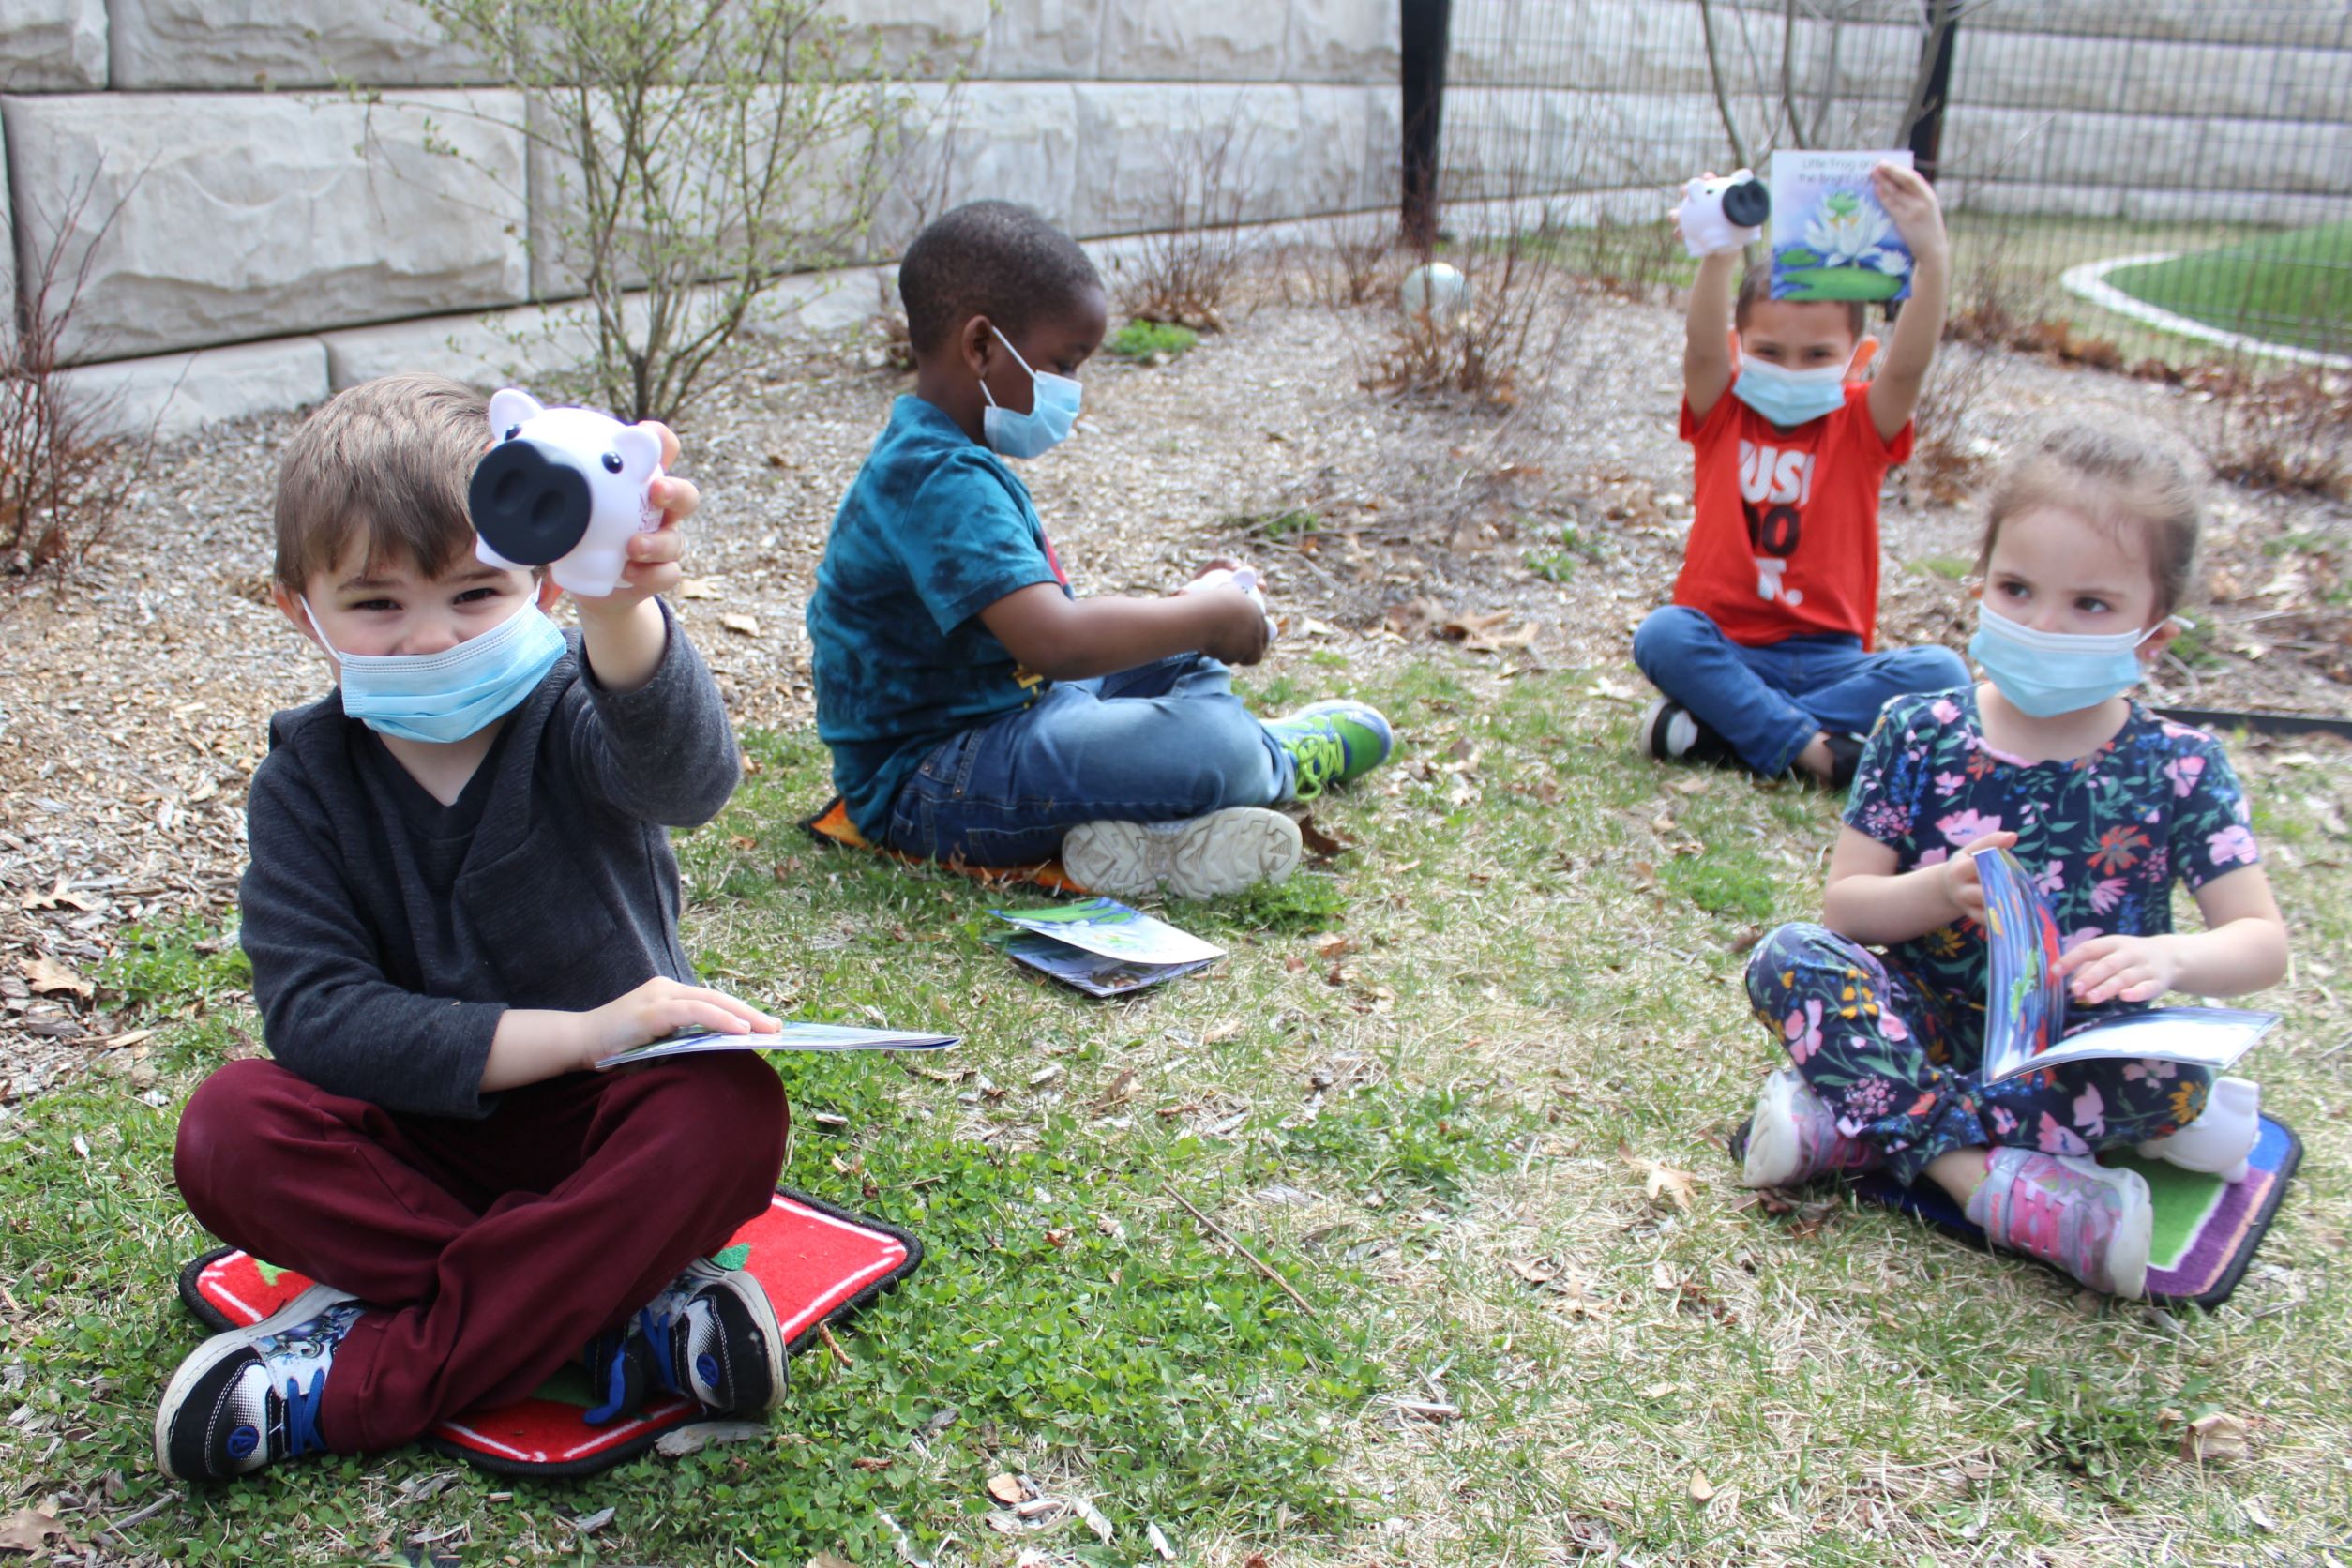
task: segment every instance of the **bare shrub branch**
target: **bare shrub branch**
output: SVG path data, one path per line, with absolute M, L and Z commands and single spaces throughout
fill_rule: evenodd
M 1164 149 L 1161 183 L 1149 231 L 1138 238 L 1132 257 L 1121 267 L 1119 304 L 1134 318 L 1209 331 L 1226 330 L 1228 310 L 1250 258 L 1250 239 L 1241 227 L 1255 194 L 1250 159 L 1256 130 L 1236 118 L 1197 127 Z
M 68 573 L 108 541 L 145 471 L 153 437 L 125 435 L 120 395 L 101 395 L 69 384 L 63 350 L 101 245 L 122 207 L 119 203 L 106 213 L 69 264 L 69 253 L 103 173 L 102 161 L 68 191 L 62 211 L 52 221 L 28 209 L 17 217 L 22 233 L 48 235 L 27 247 L 29 264 L 13 314 L 0 328 L 0 555 L 10 576 L 27 577 L 45 568 Z
M 527 107 L 518 129 L 555 165 L 557 190 L 535 194 L 535 209 L 554 217 L 540 260 L 572 279 L 593 322 L 595 392 L 624 418 L 672 417 L 691 401 L 763 295 L 790 273 L 848 263 L 861 254 L 913 98 L 882 65 L 879 43 L 829 12 L 825 0 L 425 0 L 426 11 L 448 37 L 488 63 L 499 83 L 520 91 Z

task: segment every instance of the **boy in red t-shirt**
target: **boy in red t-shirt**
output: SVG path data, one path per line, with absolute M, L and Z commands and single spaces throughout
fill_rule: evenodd
M 1872 652 L 1879 584 L 1878 498 L 1885 471 L 1911 453 L 1911 417 L 1944 322 L 1949 249 L 1936 194 L 1916 173 L 1882 163 L 1872 174 L 1877 194 L 1914 258 L 1911 290 L 1877 377 L 1858 379 L 1874 354 L 1862 304 L 1772 300 L 1769 265 L 1751 267 L 1731 298 L 1737 248 L 1704 257 L 1688 305 L 1681 434 L 1696 450 L 1695 516 L 1672 603 L 1647 618 L 1634 640 L 1635 661 L 1665 695 L 1641 719 L 1639 744 L 1659 760 L 1733 761 L 1767 777 L 1794 770 L 1843 789 L 1881 705 L 1892 697 L 1967 685 L 1968 669 L 1943 646 Z

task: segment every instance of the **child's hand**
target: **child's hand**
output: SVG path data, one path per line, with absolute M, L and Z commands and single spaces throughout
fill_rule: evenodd
M 2007 849 L 2018 842 L 2016 833 L 2003 831 L 1980 836 L 1951 855 L 1940 867 L 1946 895 L 1958 914 L 1981 925 L 1985 919 L 1985 900 L 1974 856 L 1976 850 L 1991 848 Z
M 1948 245 L 1939 203 L 1932 186 L 1914 170 L 1904 169 L 1890 163 L 1879 163 L 1872 172 L 1874 191 L 1915 259 L 1943 258 Z
M 1217 571 L 1238 572 L 1243 569 L 1244 565 L 1240 560 L 1227 556 L 1219 556 L 1203 563 L 1195 569 L 1188 580 L 1188 584 Z
M 2169 945 L 2160 938 L 2112 934 L 2092 939 L 2059 957 L 2053 972 L 2070 978 L 2069 993 L 2074 1001 L 2088 1005 L 2113 1001 L 2134 1003 L 2150 1001 L 2173 989 L 2179 971 Z
M 660 437 L 664 476 L 652 482 L 653 497 L 663 510 L 659 528 L 631 535 L 626 546 L 627 563 L 612 593 L 600 598 L 577 600 L 585 614 L 629 611 L 647 599 L 673 590 L 683 579 L 681 563 L 686 546 L 680 525 L 699 507 L 699 489 L 691 482 L 667 472 L 679 456 L 680 443 L 667 426 L 648 420 L 645 426 Z
M 778 1020 L 746 1003 L 715 989 L 685 985 L 665 977 L 656 977 L 599 1008 L 579 1014 L 582 1068 L 592 1068 L 597 1061 L 690 1026 L 713 1029 L 724 1033 L 776 1033 L 781 1028 Z
M 1200 652 L 1225 664 L 1245 666 L 1258 664 L 1264 656 L 1271 636 L 1271 626 L 1264 612 L 1248 595 L 1229 585 L 1199 590 L 1195 595 L 1215 616 L 1211 627 L 1201 642 Z

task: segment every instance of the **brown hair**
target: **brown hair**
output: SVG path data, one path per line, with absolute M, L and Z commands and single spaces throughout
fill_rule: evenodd
M 1772 278 L 1770 263 L 1750 262 L 1743 273 L 1735 301 L 1734 328 L 1745 329 L 1753 306 L 1769 300 Z M 1783 302 L 1842 306 L 1847 315 L 1850 333 L 1858 344 L 1868 332 L 1867 309 L 1864 301 Z
M 2133 529 L 2148 544 L 2160 613 L 2170 614 L 2185 602 L 2192 589 L 2204 506 L 2203 487 L 2181 461 L 2164 447 L 2123 430 L 2087 424 L 2066 424 L 2047 432 L 2027 455 L 2010 464 L 1995 482 L 1989 497 L 1984 533 L 1975 570 L 1983 576 L 2004 521 L 2021 512 L 2043 506 L 2066 510 L 2118 534 Z
M 276 503 L 276 580 L 296 593 L 343 560 L 355 537 L 362 541 L 369 568 L 402 559 L 430 576 L 439 576 L 467 549 L 474 535 L 465 498 L 472 470 L 490 444 L 486 399 L 453 380 L 427 374 L 397 374 L 349 387 L 320 407 L 297 430 L 280 464 Z

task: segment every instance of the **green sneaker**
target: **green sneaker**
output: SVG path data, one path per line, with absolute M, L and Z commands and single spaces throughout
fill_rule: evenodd
M 1330 700 L 1314 703 L 1289 716 L 1261 723 L 1292 758 L 1295 770 L 1291 799 L 1310 799 L 1319 795 L 1327 784 L 1349 782 L 1388 759 L 1394 746 L 1393 730 L 1383 716 L 1370 705 L 1349 700 Z

